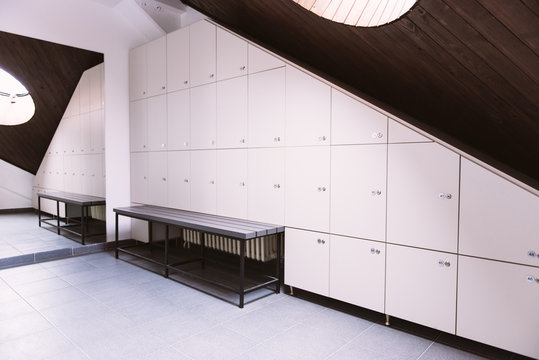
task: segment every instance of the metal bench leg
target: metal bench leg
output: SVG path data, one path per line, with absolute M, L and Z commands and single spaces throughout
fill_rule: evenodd
M 281 257 L 281 242 L 283 238 L 283 234 L 278 234 L 280 235 L 277 235 L 277 246 L 276 267 L 276 277 L 278 280 L 276 284 L 275 293 L 278 294 L 280 293 L 280 289 L 281 279 L 280 275 Z
M 245 240 L 239 240 L 240 242 L 240 276 L 239 297 L 239 308 L 243 308 L 244 306 L 244 290 L 245 260 Z
M 59 206 L 59 202 L 57 199 L 56 203 L 57 201 L 57 207 L 56 205 L 57 211 L 57 234 L 60 235 L 60 215 Z
M 119 240 L 118 221 L 118 213 L 115 213 L 115 258 L 118 259 L 119 255 L 118 247 L 119 245 Z
M 88 208 L 84 206 L 81 206 L 81 241 L 82 245 L 85 245 L 85 228 L 87 220 L 87 218 Z
M 169 241 L 169 226 L 168 223 L 165 227 L 165 277 L 167 277 L 168 279 L 169 273 L 168 265 L 169 263 L 168 259 Z
M 41 206 L 40 202 L 41 198 L 42 197 L 38 196 L 38 213 L 39 227 L 41 227 Z

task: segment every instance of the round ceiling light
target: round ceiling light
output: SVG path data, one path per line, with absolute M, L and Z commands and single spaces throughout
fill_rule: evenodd
M 361 27 L 374 27 L 383 25 L 391 22 L 399 18 L 411 9 L 417 0 L 292 0 L 306 9 L 320 16 L 333 21 L 349 25 Z
M 35 105 L 33 100 L 27 89 L 17 79 L 7 72 L 0 68 L 0 125 L 18 125 L 29 121 L 33 116 L 35 112 Z

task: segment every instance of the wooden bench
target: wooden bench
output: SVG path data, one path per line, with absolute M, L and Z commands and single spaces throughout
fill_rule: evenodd
M 156 265 L 163 271 L 165 277 L 169 277 L 170 272 L 178 273 L 185 276 L 201 280 L 239 295 L 239 301 L 238 305 L 241 309 L 245 303 L 245 295 L 256 290 L 264 288 L 271 289 L 276 293 L 280 292 L 281 243 L 284 238 L 284 226 L 188 211 L 148 205 L 114 208 L 115 216 L 116 259 L 121 252 L 146 260 Z M 174 263 L 169 263 L 171 241 L 170 236 L 169 225 L 182 229 L 197 231 L 203 234 L 212 234 L 233 239 L 239 243 L 239 269 L 237 269 L 237 286 L 231 286 L 220 281 L 211 279 L 181 268 L 183 265 L 195 262 L 200 262 L 203 269 L 206 263 L 205 250 L 205 237 L 200 235 L 200 257 L 190 258 Z M 277 249 L 274 269 L 275 273 L 271 275 L 263 274 L 263 280 L 246 287 L 245 270 L 245 250 L 247 242 L 262 237 L 272 235 L 277 235 Z M 118 220 L 119 215 L 146 221 L 148 222 L 148 243 L 119 247 Z M 152 227 L 153 223 L 165 225 L 164 250 L 161 258 L 150 257 L 135 251 L 130 251 L 132 247 L 147 246 L 151 247 L 153 242 Z M 230 301 L 212 292 L 211 294 L 226 301 Z M 181 279 L 172 279 L 185 284 Z
M 59 192 L 50 192 L 46 193 L 42 192 L 37 192 L 38 202 L 38 210 L 39 226 L 42 227 L 42 223 L 52 226 L 56 230 L 57 234 L 61 234 L 61 230 L 80 236 L 83 246 L 87 237 L 105 235 L 105 230 L 95 233 L 88 233 L 89 219 L 88 209 L 93 206 L 103 206 L 107 204 L 105 198 L 88 195 L 57 191 Z M 62 221 L 60 214 L 60 202 L 80 208 L 80 221 L 73 219 L 69 220 L 67 217 Z M 42 218 L 41 202 L 41 198 L 49 199 L 56 202 L 56 218 L 53 213 L 51 218 Z M 78 227 L 81 231 L 76 231 Z

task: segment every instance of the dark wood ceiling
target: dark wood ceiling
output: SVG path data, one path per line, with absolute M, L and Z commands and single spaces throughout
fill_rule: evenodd
M 24 124 L 13 126 L 0 125 L 0 155 L 1 159 L 33 174 L 37 173 L 38 169 L 60 121 L 83 72 L 89 68 L 103 62 L 103 54 L 4 32 L 0 32 L 0 67 L 11 74 L 23 84 L 32 96 L 36 108 L 34 117 L 28 122 Z
M 332 22 L 309 12 L 291 0 L 181 0 L 186 4 L 207 15 L 223 25 L 328 79 L 499 169 L 534 187 L 539 189 L 539 2 L 534 0 L 419 0 L 409 13 L 387 25 L 375 28 L 358 28 Z

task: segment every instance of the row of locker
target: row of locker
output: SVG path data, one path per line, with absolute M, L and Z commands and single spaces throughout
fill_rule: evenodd
M 539 314 L 536 310 L 539 293 L 539 268 L 403 246 L 290 228 L 286 228 L 285 255 L 285 283 L 306 290 L 454 334 L 537 358 L 539 354 L 536 337 L 539 332 Z M 519 336 L 507 336 L 512 333 Z
M 88 154 L 86 155 L 46 156 L 40 167 L 33 184 L 37 187 L 56 190 L 105 197 L 105 179 L 104 154 Z
M 87 70 L 83 73 L 66 109 L 63 117 L 69 117 L 104 109 L 104 62 Z
M 385 144 L 308 147 L 151 152 L 131 153 L 132 201 L 285 225 L 289 227 L 348 236 L 452 253 L 459 253 L 539 266 L 539 257 L 529 255 L 539 253 L 534 234 L 539 233 L 539 225 L 536 220 L 539 209 L 535 196 L 505 181 L 497 184 L 499 177 L 464 159 L 453 152 L 435 143 L 417 143 L 413 144 Z M 493 200 L 485 190 L 486 184 L 493 184 L 497 195 Z
M 228 148 L 337 145 L 342 144 L 376 144 L 392 142 L 429 142 L 430 140 L 404 127 L 381 113 L 291 66 L 281 68 L 148 98 L 130 102 L 131 151 L 153 151 Z
M 235 35 L 206 21 L 201 21 L 183 28 L 131 50 L 129 58 L 130 80 L 130 99 L 135 100 L 201 85 L 279 67 L 285 65 L 282 61 Z
M 67 155 L 97 153 L 104 153 L 105 149 L 104 122 L 104 111 L 103 109 L 87 113 L 63 118 L 60 123 L 47 151 L 47 155 Z

